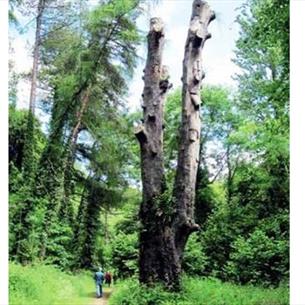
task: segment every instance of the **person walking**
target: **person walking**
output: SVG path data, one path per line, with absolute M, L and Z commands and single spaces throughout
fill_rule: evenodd
M 97 298 L 101 298 L 103 296 L 102 283 L 103 285 L 104 275 L 101 267 L 99 267 L 97 272 L 95 272 L 94 277 L 95 282 L 96 286 L 96 294 Z
M 112 281 L 112 277 L 110 272 L 108 270 L 105 274 L 105 284 L 108 284 L 108 287 L 110 287 Z

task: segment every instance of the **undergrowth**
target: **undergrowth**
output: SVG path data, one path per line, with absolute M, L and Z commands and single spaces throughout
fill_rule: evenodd
M 274 289 L 270 288 L 269 289 L 251 286 L 240 286 L 229 283 L 224 283 L 215 279 L 207 279 L 183 277 L 183 288 L 181 293 L 170 293 L 163 290 L 161 286 L 153 288 L 146 288 L 138 284 L 137 280 L 127 280 L 120 283 L 116 288 L 110 299 L 109 305 L 289 305 L 289 295 L 287 286 L 282 286 Z
M 88 274 L 83 273 L 76 275 L 70 275 L 59 270 L 54 267 L 45 265 L 23 266 L 18 264 L 10 263 L 9 266 L 9 305 L 86 305 L 91 302 L 94 295 L 94 283 L 92 277 Z

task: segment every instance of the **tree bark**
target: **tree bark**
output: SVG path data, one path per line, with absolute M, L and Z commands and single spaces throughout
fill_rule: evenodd
M 142 283 L 151 284 L 161 279 L 166 282 L 173 277 L 171 275 L 171 270 L 165 270 L 170 263 L 173 245 L 172 242 L 166 243 L 166 237 L 171 238 L 170 227 L 162 223 L 164 219 L 160 207 L 161 196 L 166 189 L 163 159 L 163 110 L 165 95 L 169 87 L 168 79 L 166 69 L 162 64 L 162 53 L 164 42 L 164 33 L 162 20 L 158 18 L 152 18 L 150 22 L 150 31 L 148 35 L 148 53 L 146 65 L 144 72 L 144 81 L 143 102 L 142 106 L 144 115 L 143 124 L 136 128 L 135 134 L 140 143 L 141 149 L 141 169 L 143 189 L 143 199 L 140 211 L 140 217 L 142 225 L 142 229 L 140 233 L 140 254 L 139 258 L 140 270 L 140 280 Z
M 143 190 L 143 199 L 140 212 L 140 217 L 142 226 L 140 233 L 140 257 L 139 262 L 140 282 L 151 285 L 159 281 L 164 282 L 168 289 L 175 290 L 180 289 L 180 279 L 182 255 L 189 234 L 200 227 L 194 222 L 194 207 L 196 179 L 199 157 L 200 133 L 200 119 L 199 115 L 200 101 L 200 87 L 203 76 L 201 55 L 204 43 L 211 36 L 207 31 L 208 24 L 215 18 L 215 14 L 210 9 L 207 3 L 201 0 L 193 0 L 193 10 L 188 35 L 185 47 L 185 54 L 183 63 L 182 122 L 180 132 L 180 138 L 177 170 L 172 200 L 167 197 L 163 161 L 163 109 L 165 94 L 170 87 L 167 72 L 162 66 L 162 51 L 164 39 L 163 24 L 159 18 L 153 18 L 148 36 L 148 54 L 144 77 L 143 108 L 144 117 L 142 125 L 138 126 L 135 133 L 140 143 L 141 149 L 141 163 Z
M 61 206 L 59 212 L 62 222 L 66 221 L 69 225 L 73 225 L 73 208 L 71 204 L 71 197 L 70 199 L 72 189 L 73 167 L 75 159 L 76 149 L 76 145 L 79 133 L 81 129 L 82 121 L 88 107 L 90 98 L 90 93 L 91 87 L 89 86 L 81 97 L 81 103 L 79 111 L 77 111 L 76 116 L 76 121 L 73 127 L 70 135 L 68 141 L 63 164 L 64 179 L 63 186 L 63 198 L 61 201 Z
M 35 103 L 37 83 L 38 63 L 39 57 L 40 35 L 42 23 L 42 18 L 43 12 L 45 8 L 45 0 L 39 0 L 37 9 L 36 24 L 36 30 L 34 47 L 32 75 L 30 96 L 28 117 L 27 122 L 27 128 L 25 137 L 25 141 L 23 149 L 23 156 L 22 163 L 23 175 L 26 180 L 32 180 L 35 170 L 35 161 L 33 157 L 34 151 L 35 142 L 34 135 L 34 128 L 35 115 L 34 117 L 35 109 Z
M 177 216 L 174 223 L 175 231 L 175 241 L 177 252 L 181 261 L 185 245 L 190 234 L 194 231 L 198 230 L 199 226 L 194 222 L 194 209 L 196 181 L 199 159 L 200 137 L 201 122 L 200 121 L 200 91 L 202 79 L 204 78 L 204 73 L 202 69 L 202 52 L 205 41 L 212 37 L 207 29 L 210 22 L 215 19 L 215 14 L 210 8 L 206 1 L 198 0 L 194 0 L 192 13 L 185 49 L 183 65 L 183 75 L 182 80 L 183 84 L 182 95 L 182 122 L 180 132 L 180 138 L 176 176 L 173 194 L 173 199 L 176 209 Z
M 35 44 L 34 45 L 33 65 L 32 72 L 31 88 L 30 95 L 29 108 L 30 112 L 34 115 L 35 111 L 35 106 L 36 94 L 37 84 L 38 64 L 39 58 L 40 36 L 41 32 L 42 18 L 43 12 L 45 8 L 45 0 L 39 0 L 38 4 L 36 22 Z

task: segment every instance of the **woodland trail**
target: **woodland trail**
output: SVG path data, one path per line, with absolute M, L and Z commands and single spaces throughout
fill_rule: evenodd
M 94 301 L 90 304 L 88 305 L 106 305 L 108 304 L 108 300 L 113 290 L 110 288 L 103 288 L 103 297 L 101 298 L 97 298 L 94 296 L 95 297 Z

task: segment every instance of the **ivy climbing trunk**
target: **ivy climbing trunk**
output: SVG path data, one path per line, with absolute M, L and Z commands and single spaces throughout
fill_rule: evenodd
M 39 60 L 39 50 L 41 42 L 41 37 L 42 19 L 44 10 L 46 5 L 45 0 L 39 0 L 37 6 L 36 26 L 35 37 L 34 49 L 33 54 L 33 64 L 31 76 L 31 84 L 29 106 L 29 111 L 28 115 L 27 128 L 25 138 L 25 142 L 23 150 L 23 158 L 22 163 L 23 175 L 26 180 L 32 179 L 34 174 L 35 168 L 35 160 L 33 156 L 35 143 L 34 134 L 35 109 L 35 105 L 37 84 L 38 66 Z
M 81 102 L 80 107 L 76 114 L 76 122 L 75 122 L 68 140 L 67 147 L 65 148 L 63 164 L 64 179 L 63 186 L 63 199 L 62 197 L 59 213 L 62 222 L 65 222 L 71 226 L 73 225 L 73 208 L 72 204 L 71 199 L 73 180 L 73 168 L 75 160 L 76 154 L 76 148 L 78 136 L 81 130 L 83 118 L 87 110 L 89 104 L 90 96 L 90 85 L 81 96 L 80 101 Z
M 199 228 L 194 219 L 195 188 L 199 157 L 200 133 L 200 118 L 199 114 L 200 102 L 200 88 L 203 77 L 201 53 L 205 41 L 212 36 L 207 31 L 208 24 L 215 18 L 215 14 L 209 7 L 207 3 L 201 0 L 194 0 L 190 25 L 186 42 L 184 59 L 183 63 L 182 122 L 180 132 L 179 152 L 176 176 L 172 198 L 170 199 L 166 185 L 163 162 L 163 107 L 166 93 L 170 87 L 167 70 L 162 64 L 162 51 L 164 39 L 163 22 L 158 18 L 151 19 L 150 31 L 148 35 L 148 53 L 144 76 L 143 109 L 144 118 L 143 124 L 137 127 L 135 133 L 140 143 L 141 149 L 141 167 L 143 190 L 143 198 L 140 213 L 141 226 L 140 237 L 140 256 L 139 260 L 140 282 L 150 285 L 160 281 L 164 283 L 168 289 L 175 290 L 180 289 L 180 279 L 182 258 L 185 245 L 190 234 Z

